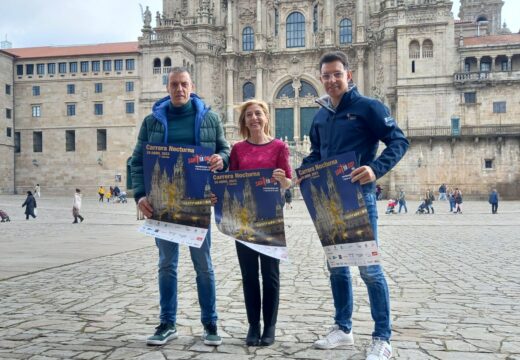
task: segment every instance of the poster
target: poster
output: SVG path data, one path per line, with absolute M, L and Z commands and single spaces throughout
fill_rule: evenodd
M 370 223 L 360 184 L 351 182 L 351 173 L 356 165 L 355 152 L 350 152 L 315 163 L 304 166 L 296 170 L 299 178 L 302 179 L 300 189 L 326 255 L 330 267 L 372 265 L 380 263 L 380 255 Z
M 279 183 L 272 177 L 273 169 L 262 169 L 256 170 L 231 171 L 224 173 L 215 173 L 211 175 L 211 185 L 213 193 L 218 197 L 214 208 L 217 227 L 222 233 L 227 235 L 260 253 L 282 260 L 288 259 L 285 235 L 283 212 L 283 205 Z
M 209 181 L 209 159 L 212 154 L 211 149 L 196 146 L 144 143 L 143 166 L 146 196 L 154 209 L 152 218 L 146 220 L 139 230 L 147 235 L 189 246 L 200 248 L 205 238 L 209 228 L 211 217 L 211 193 Z

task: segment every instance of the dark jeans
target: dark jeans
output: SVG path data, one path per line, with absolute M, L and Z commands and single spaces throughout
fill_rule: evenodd
M 492 209 L 492 213 L 494 214 L 497 213 L 498 207 L 498 203 L 492 203 L 491 205 Z
M 280 286 L 279 275 L 279 260 L 259 253 L 251 249 L 242 243 L 236 242 L 236 248 L 242 276 L 243 287 L 247 316 L 249 324 L 258 324 L 260 321 L 260 311 L 263 310 L 264 327 L 272 326 L 276 325 L 279 302 L 279 290 Z M 261 267 L 263 295 L 260 294 L 259 267 Z

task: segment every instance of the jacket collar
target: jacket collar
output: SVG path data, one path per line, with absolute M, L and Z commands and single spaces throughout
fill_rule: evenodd
M 339 109 L 349 105 L 356 99 L 360 96 L 356 86 L 354 84 L 343 96 L 340 102 L 336 108 L 333 107 L 330 96 L 329 95 L 325 95 L 317 99 L 314 101 L 327 110 L 332 113 L 336 113 Z

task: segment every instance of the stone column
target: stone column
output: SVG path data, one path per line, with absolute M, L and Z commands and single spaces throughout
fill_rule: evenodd
M 226 51 L 228 52 L 232 52 L 233 50 L 233 13 L 232 9 L 233 7 L 233 3 L 232 1 L 228 1 L 227 6 L 227 14 L 226 25 L 227 29 L 226 40 Z
M 365 42 L 365 14 L 364 10 L 365 2 L 367 1 L 361 0 L 357 0 L 356 11 L 357 9 L 356 20 L 357 24 L 356 29 L 356 42 L 360 43 Z
M 508 57 L 508 62 L 507 69 L 510 73 L 512 70 L 512 56 L 510 57 Z
M 294 105 L 293 104 L 294 122 L 293 121 L 294 129 L 294 133 L 293 140 L 297 143 L 300 137 L 300 122 L 299 101 L 299 89 L 301 88 L 301 84 L 299 79 L 294 79 L 292 85 L 295 92 Z
M 357 86 L 359 90 L 363 95 L 364 93 L 364 61 L 365 49 L 363 48 L 358 48 L 356 52 L 357 58 Z
M 234 115 L 233 117 L 234 111 L 234 58 L 227 58 L 226 71 L 226 125 L 234 125 Z
M 255 41 L 255 50 L 259 50 L 263 49 L 263 41 L 262 20 L 262 7 L 261 0 L 257 0 L 256 9 L 256 22 Z
M 255 98 L 260 99 L 264 99 L 263 88 L 263 75 L 264 59 L 264 55 L 262 54 L 257 54 L 256 59 L 256 85 Z
M 491 57 L 490 72 L 494 72 L 495 63 L 496 57 Z
M 324 45 L 329 45 L 333 44 L 334 40 L 333 32 L 334 22 L 334 0 L 325 0 L 325 4 L 323 8 L 324 10 Z

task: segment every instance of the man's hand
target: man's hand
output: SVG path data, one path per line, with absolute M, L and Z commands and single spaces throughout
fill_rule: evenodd
M 217 154 L 213 154 L 209 159 L 210 169 L 210 171 L 214 172 L 217 171 L 222 170 L 224 166 L 223 160 L 221 156 Z
M 353 183 L 359 181 L 361 185 L 364 185 L 375 181 L 376 177 L 373 171 L 370 167 L 365 165 L 357 168 L 352 171 L 351 176 L 351 180 Z
M 144 215 L 147 218 L 151 218 L 153 214 L 153 208 L 151 204 L 148 201 L 146 197 L 143 197 L 139 199 L 138 204 L 137 204 L 140 210 Z

